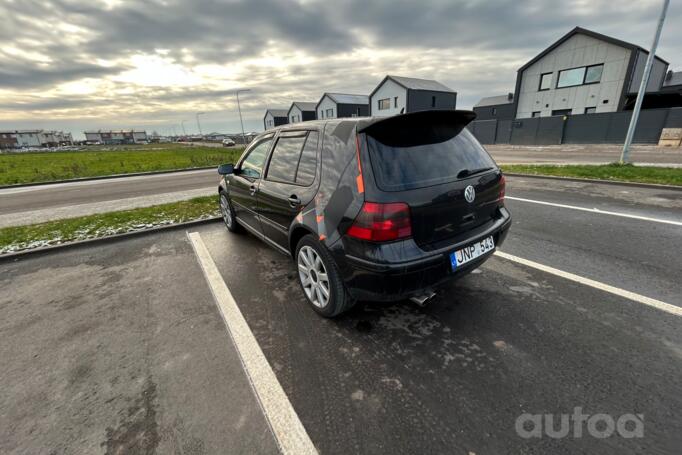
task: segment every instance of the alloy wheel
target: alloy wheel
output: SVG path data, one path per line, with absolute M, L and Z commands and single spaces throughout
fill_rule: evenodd
M 330 295 L 330 284 L 326 269 L 319 255 L 312 247 L 305 245 L 299 251 L 297 262 L 300 280 L 305 293 L 309 300 L 316 306 L 322 308 L 326 307 L 329 301 Z
M 233 221 L 230 208 L 226 197 L 223 193 L 220 198 L 220 209 L 225 223 L 228 228 L 232 228 L 232 223 Z

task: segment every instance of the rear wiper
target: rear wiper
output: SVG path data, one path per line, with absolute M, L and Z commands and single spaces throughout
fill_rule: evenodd
M 480 168 L 471 170 L 467 169 L 462 170 L 457 174 L 457 178 L 462 178 L 470 176 L 487 171 L 488 171 L 493 169 L 493 167 L 486 167 L 484 168 Z

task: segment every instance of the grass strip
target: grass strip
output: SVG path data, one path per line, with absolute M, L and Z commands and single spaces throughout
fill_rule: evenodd
M 188 200 L 141 208 L 46 222 L 37 224 L 4 228 L 0 229 L 0 255 L 18 251 L 88 239 L 92 239 L 189 221 L 211 218 L 220 214 L 218 206 L 217 196 L 206 196 Z
M 504 172 L 524 174 L 567 177 L 630 182 L 660 184 L 682 186 L 682 168 L 649 167 L 645 166 L 635 166 L 631 164 L 622 165 L 617 163 L 603 165 L 500 165 Z
M 195 168 L 214 166 L 224 163 L 235 163 L 242 152 L 241 148 L 237 149 L 200 146 L 188 146 L 171 144 L 163 145 L 152 144 L 141 146 L 127 146 L 90 148 L 80 151 L 30 152 L 13 152 L 0 154 L 0 185 L 33 183 L 121 174 Z

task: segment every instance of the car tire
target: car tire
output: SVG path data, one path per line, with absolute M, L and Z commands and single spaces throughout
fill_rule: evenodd
M 304 295 L 311 307 L 320 315 L 329 318 L 334 317 L 350 309 L 355 303 L 346 289 L 337 266 L 327 249 L 312 235 L 308 234 L 301 239 L 296 247 L 295 258 L 298 280 Z M 324 289 L 328 292 L 326 300 Z M 320 262 L 316 263 L 318 257 Z
M 236 233 L 241 232 L 241 226 L 237 222 L 235 213 L 227 195 L 224 191 L 221 191 L 219 197 L 220 203 L 220 207 L 221 215 L 225 224 L 226 228 L 231 232 Z

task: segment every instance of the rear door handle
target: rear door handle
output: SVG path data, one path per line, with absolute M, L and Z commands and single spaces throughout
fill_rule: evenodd
M 297 206 L 301 204 L 301 200 L 295 195 L 293 195 L 288 198 L 289 204 L 293 207 Z

